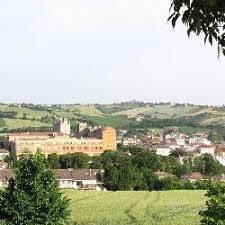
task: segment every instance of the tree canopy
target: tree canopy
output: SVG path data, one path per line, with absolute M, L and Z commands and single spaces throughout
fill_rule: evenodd
M 168 20 L 171 21 L 173 27 L 175 27 L 178 20 L 180 19 L 187 27 L 187 31 L 188 37 L 192 32 L 198 35 L 203 34 L 204 36 L 204 43 L 209 42 L 212 46 L 213 42 L 217 43 L 218 49 L 218 53 L 222 52 L 225 56 L 225 1 L 223 0 L 172 0 L 171 8 L 171 14 Z
M 38 153 L 35 156 L 27 155 L 22 159 L 17 161 L 14 165 L 14 170 L 15 178 L 11 179 L 7 188 L 0 196 L 0 220 L 2 220 L 9 225 L 44 225 L 42 224 L 51 225 L 62 225 L 67 219 L 69 215 L 69 203 L 67 198 L 65 198 L 59 189 L 57 181 L 52 171 L 47 166 L 45 158 Z

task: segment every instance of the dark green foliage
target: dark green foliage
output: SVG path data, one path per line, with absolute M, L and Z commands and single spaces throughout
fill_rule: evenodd
M 208 137 L 209 140 L 213 143 L 221 143 L 221 142 L 223 139 L 221 135 L 221 134 L 218 133 L 214 131 L 210 131 Z
M 106 188 L 110 190 L 116 191 L 117 190 L 133 190 L 140 185 L 139 181 L 141 180 L 140 174 L 136 168 L 132 163 L 132 158 L 127 155 L 123 153 L 109 151 L 104 153 L 102 157 L 102 161 L 103 167 L 105 171 L 105 180 L 104 180 Z
M 47 161 L 49 166 L 51 166 L 49 167 L 53 169 L 57 169 L 61 168 L 61 166 L 59 162 L 59 158 L 58 154 L 54 153 L 49 155 L 48 156 Z
M 211 184 L 208 192 L 206 195 L 209 199 L 206 203 L 206 209 L 200 212 L 200 214 L 202 217 L 201 224 L 206 225 L 224 225 L 225 223 L 225 185 L 220 183 L 215 183 Z
M 9 166 L 11 167 L 16 163 L 17 159 L 16 153 L 14 152 L 10 152 L 10 154 L 4 158 L 4 160 L 7 164 L 8 163 Z
M 208 154 L 205 154 L 201 156 L 195 158 L 193 162 L 194 162 L 194 168 L 195 172 L 199 172 L 203 174 L 203 175 L 210 176 L 220 175 L 223 171 L 223 167 L 218 161 L 214 159 L 212 155 Z
M 59 156 L 59 164 L 60 164 L 62 169 L 72 168 L 75 169 L 88 168 L 88 163 L 91 159 L 91 157 L 84 153 L 79 152 L 77 153 L 70 153 L 63 155 Z
M 196 172 L 202 173 L 204 175 L 209 179 L 213 176 L 221 175 L 224 170 L 223 166 L 210 155 L 206 154 L 199 157 L 191 158 L 187 158 L 182 165 L 176 156 L 170 156 L 166 157 L 157 155 L 153 152 L 141 148 L 120 146 L 120 150 L 116 152 L 109 151 L 104 153 L 101 157 L 101 161 L 102 167 L 105 171 L 105 181 L 106 187 L 110 190 L 156 190 L 193 189 L 201 189 L 206 190 L 209 186 L 209 181 L 198 181 L 194 183 L 184 180 L 182 180 L 183 175 L 187 175 Z M 154 172 L 159 172 L 159 171 L 167 173 L 169 175 L 162 179 L 157 177 Z
M 166 178 L 165 178 L 160 181 L 161 185 L 161 189 L 164 190 L 178 190 L 183 188 L 183 186 L 181 180 L 176 177 L 168 177 Z
M 16 118 L 17 114 L 16 112 L 12 111 L 4 111 L 6 112 L 3 111 L 1 112 L 0 113 L 0 118 Z
M 204 34 L 204 39 L 205 43 L 208 42 L 212 45 L 214 40 L 217 43 L 219 52 L 221 51 L 225 55 L 225 0 L 173 0 L 171 5 L 172 13 L 168 19 L 171 21 L 173 27 L 175 27 L 178 19 L 180 19 L 187 27 L 187 32 L 189 37 L 191 32 L 195 33 L 197 35 Z
M 38 153 L 35 156 L 27 155 L 16 163 L 14 167 L 15 178 L 10 180 L 9 186 L 2 194 L 0 198 L 0 220 L 4 221 L 9 225 L 62 225 L 67 220 L 70 213 L 68 209 L 69 205 L 68 199 L 63 196 L 59 189 L 57 181 L 53 173 L 46 165 L 46 159 Z
M 69 168 L 78 169 L 89 168 L 89 163 L 91 159 L 91 157 L 84 153 L 78 152 L 76 153 L 69 153 L 62 155 L 52 154 L 48 155 L 47 161 L 50 167 L 54 169 L 65 169 Z

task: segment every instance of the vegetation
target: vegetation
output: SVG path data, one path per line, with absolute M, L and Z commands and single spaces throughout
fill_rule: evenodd
M 70 153 L 62 155 L 58 155 L 54 153 L 55 154 L 50 154 L 47 159 L 47 161 L 49 165 L 52 169 L 65 169 L 70 168 L 77 169 L 88 168 L 89 166 L 89 164 L 88 164 L 91 159 L 91 157 L 84 153 L 80 153 L 79 152 L 75 153 Z
M 204 196 L 205 191 L 176 191 L 154 192 L 84 192 L 80 191 L 66 190 L 66 194 L 71 200 L 71 220 L 74 222 L 70 225 L 106 225 L 123 225 L 127 224 L 140 225 L 200 225 L 200 221 L 201 217 L 198 215 L 199 211 L 203 209 L 206 199 Z
M 63 155 L 52 154 L 48 156 L 47 161 L 50 167 L 54 169 L 65 169 L 69 168 L 78 169 L 86 169 L 90 168 L 95 169 L 103 168 L 105 171 L 105 178 L 104 182 L 107 189 L 112 191 L 137 190 L 165 190 L 188 189 L 207 189 L 211 182 L 211 177 L 221 175 L 224 171 L 224 167 L 210 155 L 206 154 L 198 157 L 193 158 L 186 157 L 183 164 L 180 164 L 179 157 L 184 153 L 178 149 L 170 156 L 166 157 L 157 155 L 153 152 L 141 148 L 133 147 L 127 147 L 119 146 L 118 152 L 111 151 L 107 151 L 100 156 L 96 157 L 91 157 L 83 153 L 70 153 Z M 205 176 L 210 181 L 191 183 L 184 179 L 182 179 L 182 176 L 191 174 L 194 172 L 198 172 Z M 171 175 L 170 177 L 166 177 L 163 179 L 159 179 L 154 173 L 159 171 L 165 172 Z M 13 162 L 13 156 L 6 157 L 6 161 Z
M 206 225 L 220 225 L 225 224 L 225 207 L 224 203 L 225 199 L 225 185 L 223 184 L 213 184 L 215 185 L 211 185 L 209 190 L 206 195 L 209 198 L 206 203 L 206 209 L 200 212 L 200 214 L 202 217 L 201 224 Z
M 183 23 L 187 26 L 187 30 L 188 36 L 192 32 L 198 35 L 203 34 L 204 36 L 204 43 L 208 42 L 212 45 L 214 40 L 217 44 L 219 52 L 221 51 L 225 56 L 225 1 L 223 0 L 173 0 L 172 2 L 171 9 L 173 9 L 171 16 L 169 18 L 171 21 L 174 28 L 179 17 Z
M 199 131 L 204 131 L 216 133 L 218 139 L 225 137 L 225 107 L 214 107 L 186 104 L 177 104 L 173 105 L 169 103 L 161 103 L 157 104 L 138 102 L 132 101 L 134 102 L 126 102 L 118 104 L 102 105 L 97 104 L 95 105 L 51 105 L 51 106 L 27 104 L 18 105 L 0 104 L 0 132 L 33 131 L 50 131 L 55 120 L 61 117 L 66 117 L 70 119 L 72 127 L 72 132 L 75 132 L 77 121 L 87 121 L 90 125 L 111 126 L 117 128 L 128 130 L 127 136 L 141 132 L 146 133 L 152 129 L 157 130 L 160 132 L 166 131 L 172 127 L 182 132 L 190 134 Z M 135 121 L 140 115 L 144 117 L 144 121 L 141 122 Z M 215 140 L 215 135 L 211 137 Z
M 15 178 L 10 179 L 9 185 L 6 190 L 1 193 L 0 200 L 0 219 L 9 225 L 44 225 L 42 224 L 51 225 L 62 225 L 68 218 L 70 213 L 69 210 L 69 203 L 67 198 L 63 196 L 59 189 L 57 181 L 52 171 L 46 166 L 46 162 L 44 157 L 37 153 L 35 156 L 27 155 L 22 159 L 17 161 L 14 165 Z

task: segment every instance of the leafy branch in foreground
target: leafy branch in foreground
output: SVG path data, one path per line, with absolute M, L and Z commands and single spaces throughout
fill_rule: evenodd
M 175 27 L 178 20 L 181 19 L 182 23 L 187 26 L 187 33 L 189 37 L 192 31 L 194 33 L 197 35 L 204 34 L 204 41 L 205 43 L 209 42 L 212 46 L 214 42 L 217 43 L 218 49 L 218 55 L 221 51 L 225 57 L 225 0 L 173 0 L 170 8 L 171 14 L 168 19 L 168 21 L 171 21 L 173 27 Z

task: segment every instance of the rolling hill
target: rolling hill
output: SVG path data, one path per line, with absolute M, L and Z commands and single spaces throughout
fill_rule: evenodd
M 163 103 L 155 104 L 151 103 L 133 102 L 135 101 L 116 104 L 102 104 L 83 105 L 79 104 L 61 105 L 55 105 L 11 104 L 0 104 L 0 132 L 9 132 L 17 130 L 50 130 L 55 118 L 66 117 L 70 119 L 73 127 L 78 120 L 86 121 L 94 125 L 101 125 L 112 126 L 116 128 L 133 129 L 150 129 L 155 128 L 164 129 L 170 127 L 177 127 L 182 130 L 191 132 L 196 130 L 209 129 L 215 129 L 220 131 L 225 137 L 225 107 L 218 107 L 184 104 L 177 104 Z M 144 117 L 144 121 L 136 121 L 139 116 Z

